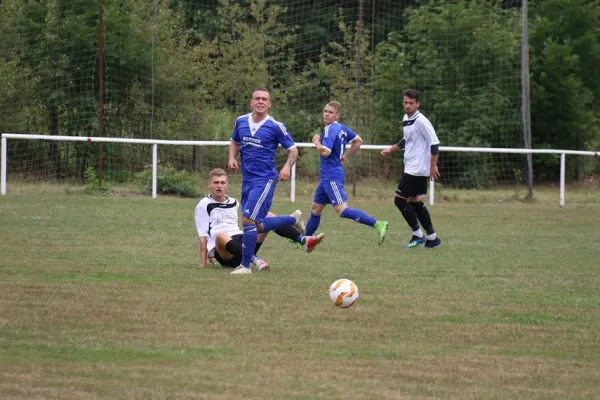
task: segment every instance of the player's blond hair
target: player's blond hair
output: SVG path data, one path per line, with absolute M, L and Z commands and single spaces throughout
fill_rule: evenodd
M 212 180 L 213 177 L 218 176 L 227 176 L 227 174 L 225 170 L 221 168 L 216 168 L 212 170 L 211 171 L 209 175 L 209 180 Z
M 335 109 L 336 113 L 340 115 L 341 117 L 341 103 L 337 101 L 334 100 L 327 103 L 327 105 Z

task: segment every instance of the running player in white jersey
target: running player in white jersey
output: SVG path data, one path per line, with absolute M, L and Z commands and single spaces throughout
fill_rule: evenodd
M 396 191 L 395 204 L 414 233 L 405 248 L 419 247 L 422 243 L 427 249 L 440 245 L 441 241 L 433 227 L 430 215 L 422 200 L 427 193 L 428 181 L 441 178 L 437 165 L 440 142 L 431 123 L 419 110 L 419 92 L 415 89 L 409 89 L 404 92 L 403 103 L 405 114 L 403 118 L 403 138 L 396 144 L 381 151 L 381 156 L 387 156 L 396 151 L 404 150 L 404 171 Z M 426 231 L 426 236 L 421 230 L 419 222 Z
M 199 201 L 195 209 L 195 221 L 200 241 L 200 257 L 201 265 L 204 269 L 209 261 L 214 263 L 213 259 L 219 262 L 221 266 L 234 268 L 240 265 L 242 254 L 242 232 L 239 228 L 238 216 L 239 202 L 234 198 L 227 196 L 228 181 L 226 172 L 222 169 L 218 168 L 211 171 L 208 184 L 211 193 Z M 292 215 L 297 222 L 294 226 L 286 225 L 274 230 L 277 234 L 300 244 L 308 252 L 312 251 L 320 242 L 316 237 L 303 236 L 305 229 L 301 213 L 298 209 Z M 258 271 L 264 271 L 269 269 L 269 263 L 255 256 L 266 237 L 266 233 L 261 233 L 258 239 L 251 262 Z M 268 216 L 276 216 L 272 212 Z

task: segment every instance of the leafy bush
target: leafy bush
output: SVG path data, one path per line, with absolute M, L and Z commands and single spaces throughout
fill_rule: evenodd
M 159 165 L 157 173 L 157 193 L 162 194 L 193 198 L 200 196 L 197 187 L 197 181 L 195 176 L 184 170 L 178 171 L 171 165 Z M 144 171 L 137 174 L 136 177 L 148 192 L 152 192 L 152 166 L 147 166 Z
M 106 186 L 101 186 L 95 168 L 89 166 L 84 173 L 84 177 L 86 185 L 86 191 L 93 193 L 106 192 L 107 190 Z

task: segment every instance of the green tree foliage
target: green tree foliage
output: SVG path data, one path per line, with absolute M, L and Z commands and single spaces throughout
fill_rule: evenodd
M 549 0 L 537 2 L 532 10 L 530 42 L 532 51 L 531 61 L 532 117 L 532 127 L 533 147 L 540 148 L 579 149 L 599 148 L 600 143 L 600 68 L 600 2 L 596 0 Z M 557 176 L 559 165 L 557 157 L 535 157 L 537 178 L 545 179 Z M 569 177 L 580 178 L 585 174 L 591 172 L 593 165 L 587 171 L 581 163 L 569 165 Z
M 322 107 L 327 100 L 336 99 L 342 101 L 344 118 L 368 143 L 387 144 L 397 141 L 402 114 L 402 93 L 408 86 L 422 89 L 421 107 L 434 124 L 445 146 L 521 147 L 520 10 L 514 1 L 499 0 L 417 1 L 251 0 L 104 0 L 104 136 L 145 138 L 227 140 L 235 117 L 248 110 L 248 97 L 254 88 L 264 86 L 271 89 L 274 103 L 273 116 L 285 121 L 296 140 L 305 141 L 320 128 Z M 86 0 L 52 0 L 40 1 L 0 0 L 0 10 L 0 90 L 0 131 L 92 136 L 98 134 L 98 2 Z M 533 147 L 596 149 L 600 144 L 600 0 L 535 0 L 530 9 L 530 23 Z M 42 165 L 55 176 L 59 169 L 83 179 L 86 169 L 97 165 L 97 145 L 77 146 L 68 143 L 10 142 L 10 147 L 19 154 L 32 154 L 31 165 Z M 462 172 L 453 183 L 459 186 L 480 186 L 502 179 L 484 154 L 443 156 L 442 169 Z M 161 159 L 182 159 L 177 169 L 223 163 L 213 153 L 190 147 L 186 150 L 162 149 Z M 147 161 L 126 146 L 105 146 L 106 170 L 117 177 L 110 160 L 128 160 L 139 165 Z M 534 158 L 537 179 L 557 176 L 558 161 L 554 156 Z M 588 173 L 589 165 L 570 165 L 570 176 L 578 178 Z
M 201 37 L 194 49 L 194 54 L 200 54 L 203 60 L 196 65 L 201 70 L 199 83 L 207 95 L 206 101 L 217 107 L 228 107 L 237 112 L 248 110 L 248 103 L 251 92 L 257 87 L 270 87 L 274 96 L 278 96 L 282 89 L 287 87 L 292 74 L 294 63 L 293 43 L 295 39 L 293 29 L 282 24 L 278 20 L 284 9 L 276 5 L 267 5 L 266 0 L 253 0 L 243 5 L 230 0 L 220 0 L 215 23 L 217 28 L 214 36 Z
M 294 113 L 299 117 L 297 129 L 293 130 L 301 140 L 309 140 L 315 132 L 320 130 L 322 119 L 320 114 L 325 103 L 331 100 L 337 100 L 341 102 L 343 110 L 343 120 L 361 133 L 363 139 L 371 140 L 369 132 L 373 107 L 373 89 L 371 69 L 373 60 L 373 56 L 369 48 L 369 33 L 359 23 L 345 23 L 344 10 L 337 10 L 337 26 L 341 39 L 337 41 L 329 41 L 322 50 L 318 62 L 309 62 L 302 73 L 296 77 L 296 82 L 288 91 L 292 102 L 294 110 L 301 109 L 302 113 Z M 309 103 L 300 104 L 300 99 L 312 99 Z M 296 122 L 293 115 L 285 119 Z
M 514 100 L 520 98 L 520 31 L 518 10 L 504 8 L 497 1 L 464 1 L 452 2 L 432 1 L 420 7 L 412 7 L 406 10 L 407 22 L 402 33 L 392 33 L 387 41 L 379 44 L 377 55 L 377 91 L 379 95 L 379 129 L 386 131 L 397 138 L 401 132 L 389 132 L 391 127 L 400 125 L 402 115 L 401 92 L 408 87 L 415 87 L 422 91 L 421 106 L 436 128 L 445 145 L 483 147 L 513 147 L 520 143 L 506 143 L 502 136 L 519 137 L 521 129 L 520 114 L 520 102 Z M 473 154 L 454 157 L 443 157 L 443 168 L 464 172 L 453 182 L 461 186 L 475 186 L 486 185 L 496 178 L 486 165 L 486 156 Z M 464 164 L 477 165 L 468 169 L 459 167 Z M 391 136 L 386 136 L 387 142 L 395 142 Z M 511 132 L 511 135 L 500 135 L 501 132 Z

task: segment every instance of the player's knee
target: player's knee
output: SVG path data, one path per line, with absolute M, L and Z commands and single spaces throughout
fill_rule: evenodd
M 346 211 L 347 210 L 349 209 L 348 205 L 345 201 L 345 203 L 342 203 L 334 207 L 336 211 L 340 217 L 345 218 L 347 214 Z
M 407 199 L 395 196 L 394 203 L 398 209 L 402 212 L 405 210 L 408 202 Z
M 230 255 L 234 256 L 242 254 L 242 245 L 239 241 L 233 240 L 231 240 L 226 243 L 225 248 Z
M 314 215 L 320 216 L 324 208 L 323 206 L 319 204 L 313 203 L 312 207 L 311 208 L 311 213 Z

